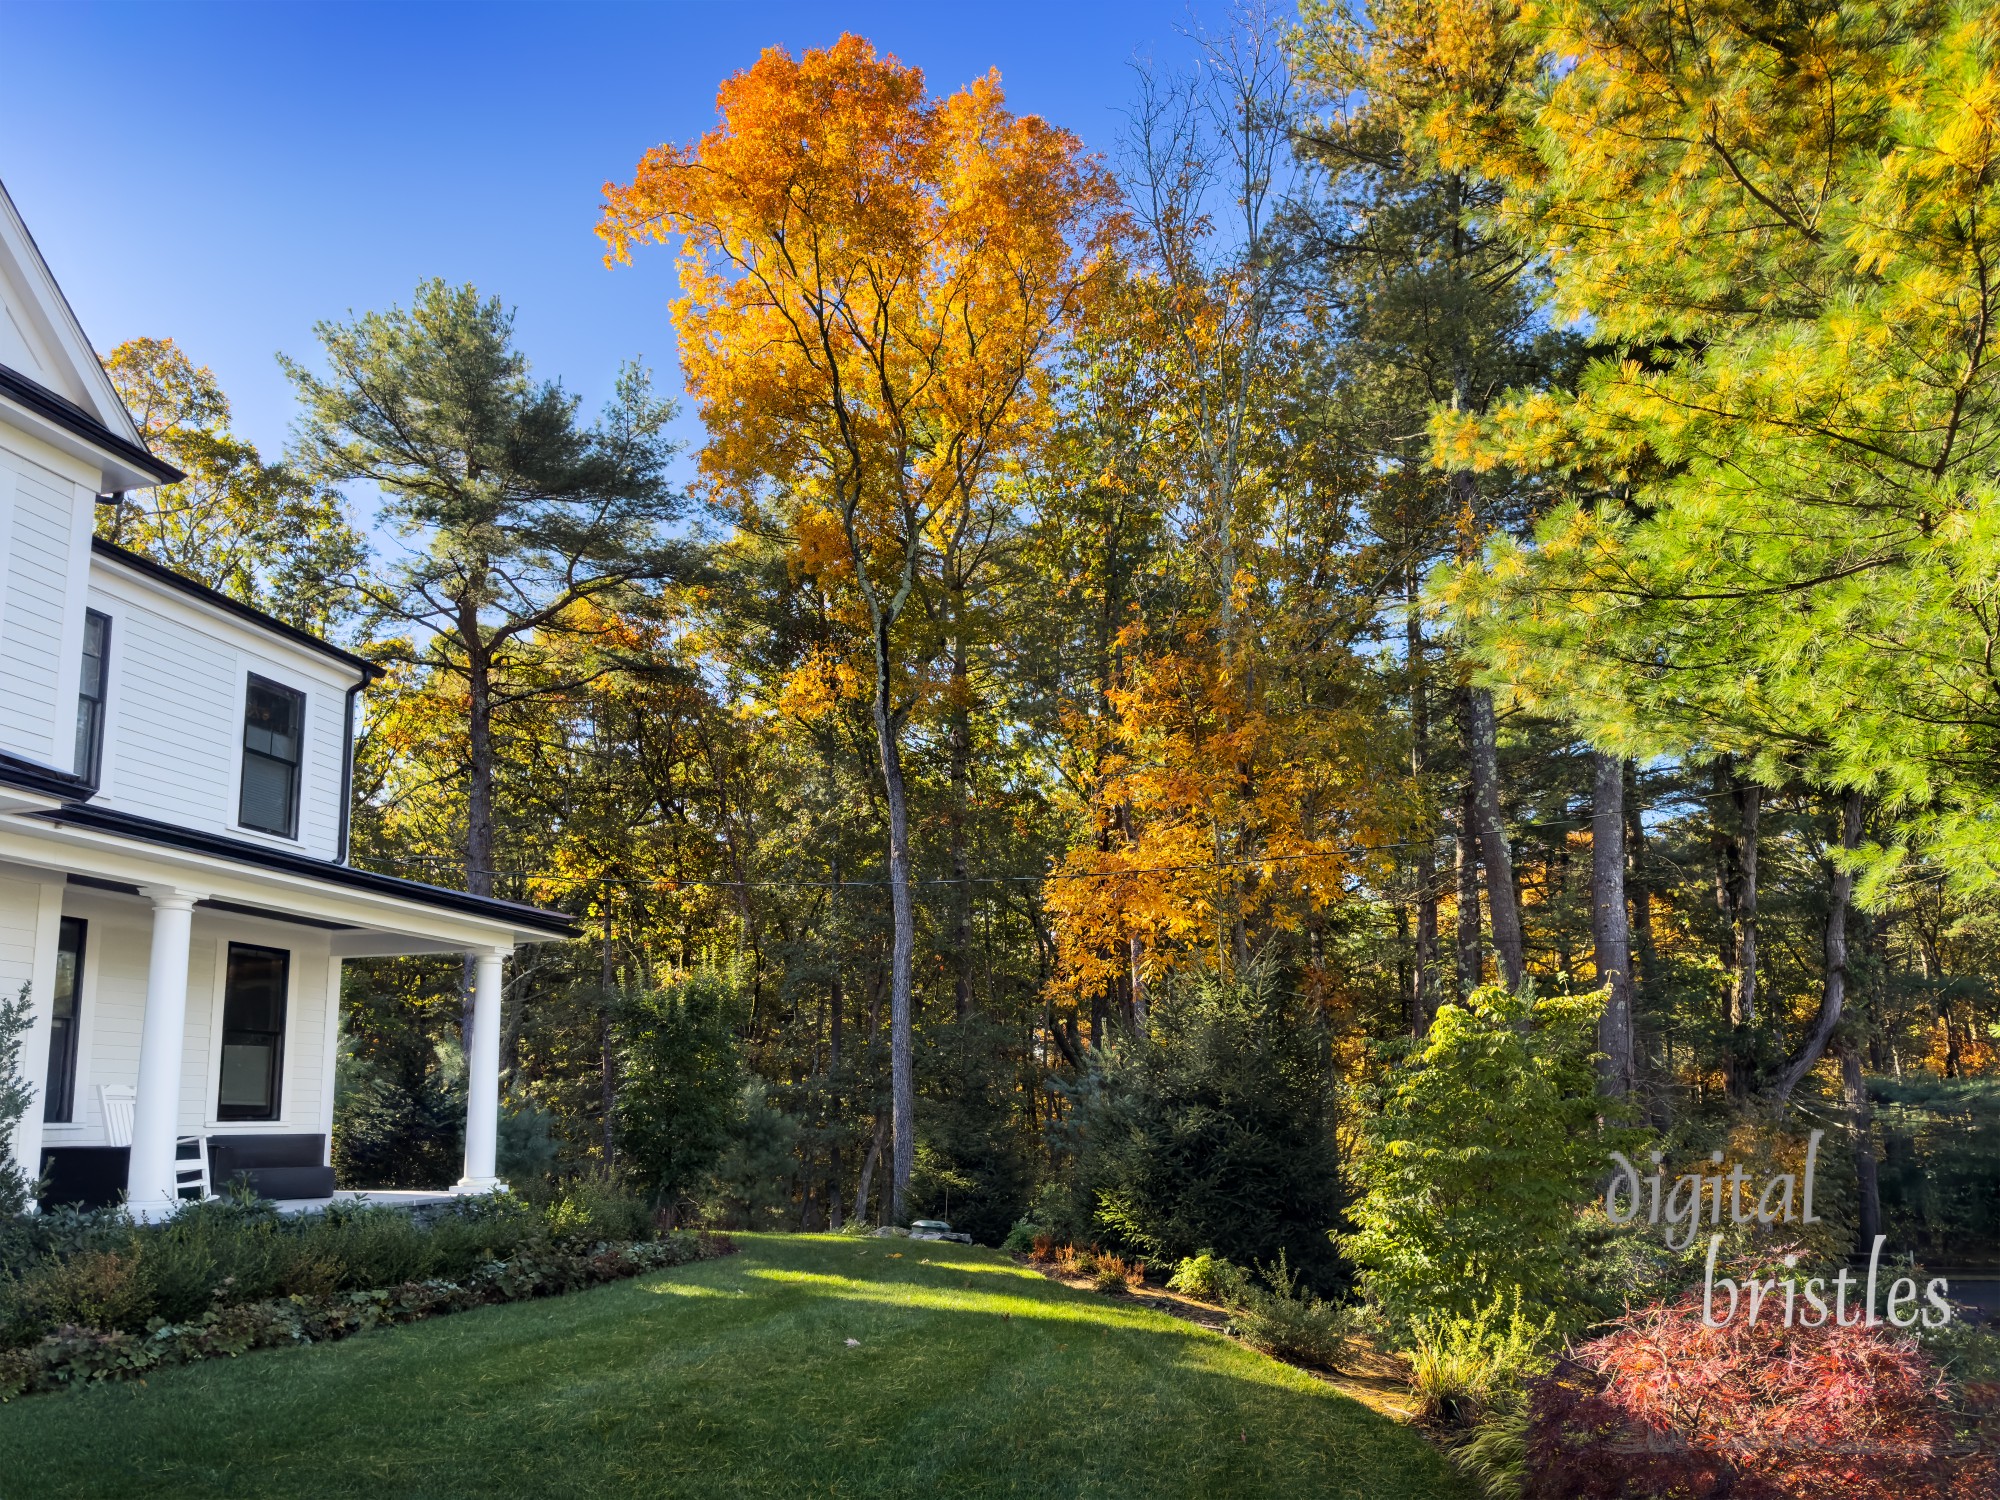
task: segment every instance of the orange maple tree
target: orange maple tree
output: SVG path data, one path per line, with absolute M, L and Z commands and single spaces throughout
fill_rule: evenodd
M 688 146 L 661 145 L 644 156 L 630 185 L 607 184 L 599 231 L 617 262 L 641 242 L 678 242 L 682 295 L 672 308 L 687 382 L 708 431 L 699 464 L 715 498 L 758 529 L 786 537 L 797 570 L 840 595 L 872 665 L 871 703 L 890 825 L 893 1174 L 890 1213 L 899 1218 L 914 1156 L 910 1023 L 914 930 L 901 731 L 927 685 L 924 595 L 957 578 L 956 561 L 998 514 L 993 484 L 1042 431 L 1050 403 L 1050 366 L 1116 238 L 1115 187 L 1071 133 L 1008 111 L 996 73 L 941 99 L 928 92 L 921 72 L 847 34 L 832 47 L 795 56 L 774 47 L 719 89 L 719 126 Z

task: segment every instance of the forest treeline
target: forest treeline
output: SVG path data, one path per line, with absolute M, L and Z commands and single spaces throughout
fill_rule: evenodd
M 857 37 L 797 58 L 775 49 L 722 85 L 713 132 L 648 154 L 602 206 L 608 261 L 677 254 L 683 294 L 671 313 L 701 442 L 683 484 L 668 399 L 634 366 L 600 416 L 530 368 L 496 290 L 425 283 L 406 306 L 331 323 L 287 364 L 301 403 L 293 450 L 270 463 L 233 433 L 215 380 L 167 340 L 123 344 L 107 361 L 157 449 L 191 477 L 106 513 L 108 535 L 382 661 L 357 754 L 353 859 L 372 868 L 561 908 L 584 934 L 516 957 L 503 1015 L 513 1170 L 617 1169 L 647 1125 L 620 1093 L 676 1056 L 741 1070 L 674 1191 L 731 1222 L 809 1227 L 942 1216 L 992 1242 L 1024 1215 L 1160 1255 L 1289 1256 L 1323 1279 L 1383 1078 L 1480 987 L 1595 995 L 1596 1111 L 1705 1144 L 1747 1123 L 1836 1133 L 1852 1230 L 1937 1256 L 1990 1248 L 2000 932 L 1994 499 L 1995 15 L 1982 6 L 1800 4 L 1760 18 L 1721 2 L 1383 0 L 1363 14 L 1313 1 L 1201 36 L 1185 73 L 1136 71 L 1126 133 L 1100 158 L 1059 125 L 1009 112 L 996 76 L 948 94 Z M 463 973 L 440 961 L 348 964 L 338 1152 L 351 1182 L 433 1184 L 455 1176 Z

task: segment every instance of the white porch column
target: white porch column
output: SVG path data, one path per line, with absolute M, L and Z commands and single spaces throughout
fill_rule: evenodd
M 148 982 L 142 1030 L 127 1189 L 128 1206 L 136 1218 L 157 1219 L 171 1212 L 176 1202 L 175 1163 L 186 1017 L 192 910 L 201 893 L 172 887 L 145 887 L 143 892 L 154 904 Z
M 510 950 L 497 947 L 480 951 L 476 957 L 471 1038 L 467 1058 L 467 1110 L 464 1174 L 453 1190 L 460 1193 L 484 1193 L 505 1187 L 496 1174 L 497 1130 L 503 964 Z

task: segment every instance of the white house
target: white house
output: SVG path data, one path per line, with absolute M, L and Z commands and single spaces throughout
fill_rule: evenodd
M 149 453 L 3 187 L 0 191 L 0 994 L 28 985 L 34 1015 L 23 1058 L 38 1093 L 15 1147 L 31 1177 L 49 1169 L 59 1198 L 100 1199 L 123 1187 L 135 1212 L 153 1216 L 174 1200 L 178 1172 L 206 1161 L 217 1180 L 243 1168 L 269 1197 L 327 1197 L 341 962 L 363 956 L 452 952 L 477 960 L 464 1173 L 460 1190 L 494 1188 L 503 961 L 519 945 L 569 935 L 569 919 L 548 911 L 358 870 L 347 864 L 347 813 L 357 699 L 376 670 L 367 661 L 92 536 L 99 499 L 181 477 Z

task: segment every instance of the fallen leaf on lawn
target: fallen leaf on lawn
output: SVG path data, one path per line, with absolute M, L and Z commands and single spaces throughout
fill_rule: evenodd
M 888 1258 L 898 1259 L 903 1258 L 903 1254 L 900 1252 L 891 1252 Z

